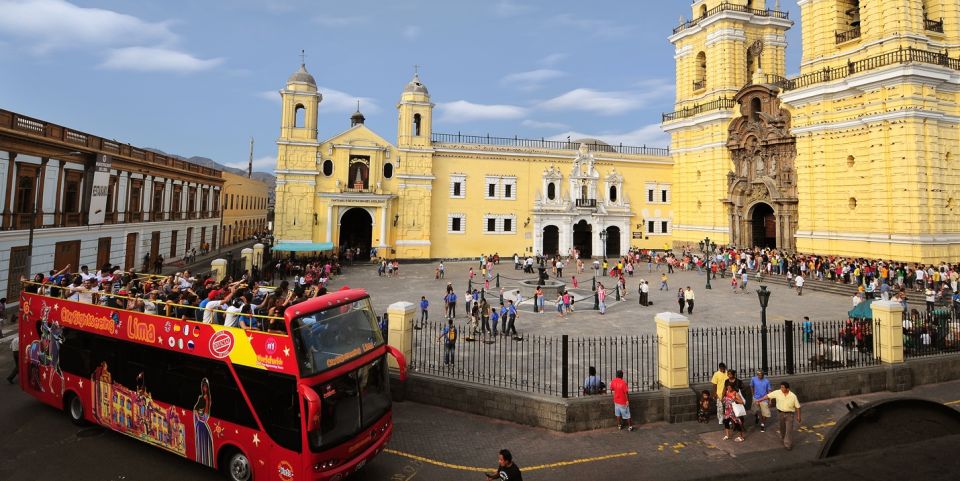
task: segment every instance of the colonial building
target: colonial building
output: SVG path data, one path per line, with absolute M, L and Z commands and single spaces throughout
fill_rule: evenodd
M 224 247 L 250 239 L 254 234 L 266 232 L 268 228 L 269 193 L 271 189 L 264 183 L 246 176 L 239 175 L 224 171 L 222 175 L 224 182 L 223 186 L 224 202 L 222 231 L 223 235 L 222 243 Z
M 803 56 L 798 77 L 785 79 L 785 31 L 793 25 L 787 14 L 761 0 L 738 1 L 694 0 L 691 20 L 682 21 L 669 38 L 676 50 L 676 111 L 663 115 L 663 129 L 672 134 L 673 184 L 676 194 L 675 244 L 689 244 L 709 235 L 719 242 L 743 245 L 768 245 L 796 251 L 928 262 L 960 258 L 960 213 L 957 209 L 960 183 L 953 161 L 960 146 L 960 54 L 960 3 L 935 0 L 800 0 Z
M 406 258 L 456 258 L 496 252 L 503 256 L 515 253 L 568 253 L 576 247 L 584 256 L 619 256 L 633 247 L 661 248 L 670 244 L 673 219 L 671 173 L 673 163 L 666 149 L 609 145 L 596 140 L 550 141 L 434 133 L 433 106 L 428 89 L 416 75 L 403 89 L 399 100 L 396 145 L 366 127 L 358 110 L 339 133 L 321 135 L 316 116 L 322 100 L 314 79 L 303 66 L 288 79 L 282 95 L 281 129 L 278 144 L 275 233 L 279 250 L 322 250 L 330 248 L 358 247 L 365 253 L 376 247 L 380 256 Z M 336 132 L 335 126 L 322 126 L 326 132 Z
M 2 207 L 0 238 L 0 292 L 14 303 L 19 293 L 19 277 L 69 266 L 75 272 L 83 263 L 93 269 L 107 262 L 127 268 L 142 269 L 145 256 L 151 261 L 161 255 L 168 261 L 175 261 L 191 248 L 206 242 L 216 245 L 219 218 L 219 196 L 223 181 L 220 171 L 5 110 L 0 110 L 0 203 Z

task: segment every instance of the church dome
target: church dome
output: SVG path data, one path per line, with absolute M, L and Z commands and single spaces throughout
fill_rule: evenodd
M 418 74 L 415 74 L 414 78 L 406 85 L 404 89 L 404 93 L 421 93 L 425 95 L 429 95 L 427 88 L 420 80 Z
M 287 83 L 303 83 L 311 86 L 315 88 L 318 87 L 314 78 L 306 69 L 304 64 L 301 64 L 300 69 L 291 75 L 288 79 Z

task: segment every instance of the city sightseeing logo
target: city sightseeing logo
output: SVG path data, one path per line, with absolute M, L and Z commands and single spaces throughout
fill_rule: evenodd
M 292 465 L 288 461 L 282 460 L 278 465 L 278 474 L 279 478 L 283 481 L 293 481 L 295 474 Z
M 209 347 L 211 355 L 219 359 L 227 357 L 234 347 L 234 337 L 229 331 L 218 331 L 209 339 Z

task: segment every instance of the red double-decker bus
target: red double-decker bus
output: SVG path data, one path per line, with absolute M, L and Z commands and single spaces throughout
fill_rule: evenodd
M 20 298 L 21 389 L 53 407 L 64 410 L 75 423 L 93 422 L 221 471 L 231 480 L 340 480 L 358 470 L 383 450 L 393 431 L 387 354 L 395 356 L 402 381 L 406 376 L 403 356 L 384 341 L 366 291 L 355 289 L 332 293 L 288 307 L 284 319 L 288 335 L 238 329 L 71 301 L 24 292 Z

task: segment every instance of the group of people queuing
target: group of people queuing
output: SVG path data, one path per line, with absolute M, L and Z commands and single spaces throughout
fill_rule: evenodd
M 784 447 L 788 450 L 792 450 L 794 433 L 801 422 L 800 404 L 795 393 L 791 391 L 789 381 L 780 382 L 779 389 L 774 390 L 762 370 L 758 369 L 749 382 L 749 397 L 744 394 L 747 386 L 739 379 L 735 370 L 728 368 L 722 361 L 711 379 L 712 391 L 702 390 L 698 405 L 697 415 L 699 423 L 707 423 L 714 411 L 718 423 L 723 425 L 724 433 L 723 440 L 729 440 L 732 436 L 736 442 L 744 442 L 746 434 L 745 424 L 748 417 L 748 408 L 753 414 L 754 425 L 762 432 L 766 432 L 766 424 L 772 417 L 771 401 L 774 402 L 779 424 L 779 433 Z

